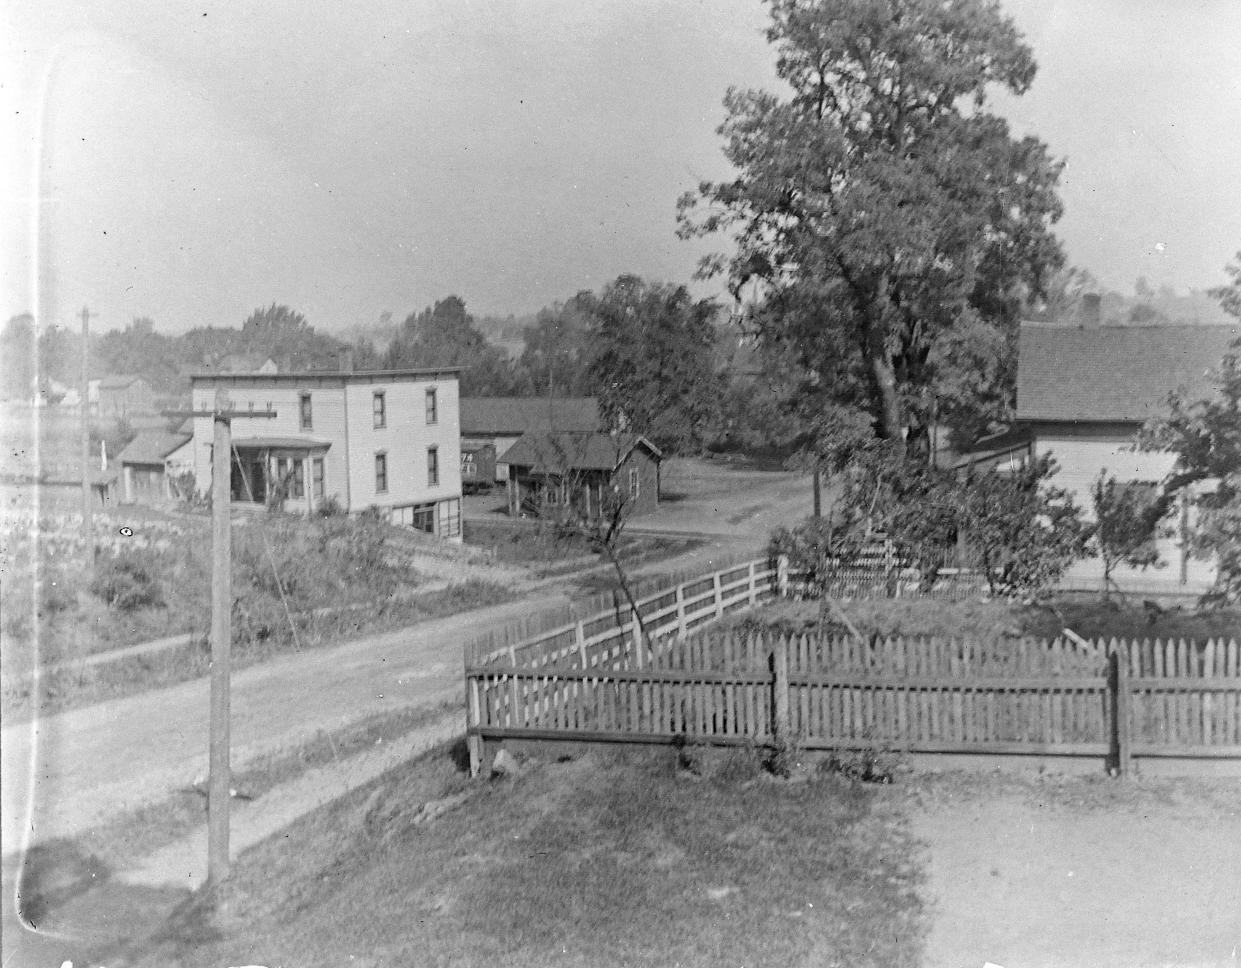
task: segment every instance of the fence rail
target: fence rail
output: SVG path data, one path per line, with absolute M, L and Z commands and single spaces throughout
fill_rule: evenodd
M 1237 642 L 1091 642 L 1012 640 L 987 642 L 895 638 L 865 642 L 846 638 L 703 635 L 662 642 L 647 654 L 638 648 L 541 656 L 538 662 L 523 662 L 519 654 L 466 670 L 470 736 L 479 748 L 483 739 L 561 739 L 652 743 L 697 742 L 720 745 L 767 744 L 790 736 L 807 749 L 878 748 L 915 752 L 1096 755 L 1109 758 L 1124 771 L 1135 756 L 1241 757 L 1241 675 Z

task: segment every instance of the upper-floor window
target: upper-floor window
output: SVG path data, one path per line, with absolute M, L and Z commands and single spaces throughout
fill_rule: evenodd
M 630 497 L 634 500 L 638 500 L 640 493 L 640 477 L 638 469 L 632 467 L 629 471 L 629 476 L 628 480 Z
M 299 404 L 300 430 L 311 430 L 313 426 L 311 395 L 310 393 L 301 393 L 299 396 Z
M 386 412 L 385 395 L 383 391 L 376 391 L 373 395 L 373 428 L 380 429 L 386 427 Z
M 439 482 L 438 447 L 429 447 L 427 453 L 427 466 L 428 486 L 437 486 Z
M 428 425 L 437 423 L 438 416 L 437 407 L 437 392 L 436 388 L 431 388 L 426 390 L 426 421 Z
M 375 455 L 375 487 L 376 493 L 386 493 L 388 489 L 388 474 L 386 453 L 380 452 Z

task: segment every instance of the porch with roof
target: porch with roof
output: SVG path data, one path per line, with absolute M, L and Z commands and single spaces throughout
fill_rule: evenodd
M 285 510 L 303 510 L 309 515 L 326 499 L 326 455 L 331 445 L 329 441 L 300 437 L 265 436 L 261 437 L 234 439 L 232 445 L 231 499 L 234 505 L 264 507 L 277 503 Z

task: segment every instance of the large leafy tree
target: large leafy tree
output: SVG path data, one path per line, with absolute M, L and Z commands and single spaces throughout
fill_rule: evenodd
M 1178 395 L 1171 397 L 1169 414 L 1148 424 L 1141 437 L 1142 447 L 1169 450 L 1177 455 L 1176 466 L 1164 486 L 1165 495 L 1194 494 L 1199 516 L 1192 540 L 1197 553 L 1216 558 L 1218 570 L 1215 586 L 1206 598 L 1217 604 L 1241 603 L 1241 338 L 1231 343 L 1231 351 L 1224 356 L 1213 382 L 1217 392 L 1210 398 L 1190 402 Z M 1231 283 L 1210 291 L 1228 313 L 1241 319 L 1241 251 L 1227 269 Z
M 592 338 L 593 332 L 592 295 L 585 291 L 563 304 L 558 303 L 539 311 L 533 324 L 523 330 L 524 348 L 519 362 L 523 381 L 530 392 L 558 396 L 574 396 L 587 395 L 592 391 L 589 369 L 593 352 Z
M 621 276 L 588 301 L 597 342 L 589 372 L 603 417 L 613 426 L 623 425 L 652 439 L 655 445 L 671 453 L 691 453 L 702 447 L 715 422 L 722 381 L 715 369 L 715 304 L 708 299 L 695 300 L 683 285 L 648 283 L 636 276 Z
M 130 373 L 144 377 L 158 393 L 173 393 L 181 389 L 182 379 L 179 370 L 181 362 L 177 340 L 156 331 L 154 321 L 147 317 L 139 317 L 123 330 L 110 330 L 98 336 L 92 347 L 93 370 L 106 373 Z
M 516 379 L 514 368 L 503 351 L 488 342 L 460 297 L 451 295 L 418 313 L 407 317 L 384 357 L 384 365 L 391 368 L 407 367 L 458 366 L 463 368 L 460 378 L 460 391 L 463 396 L 503 396 L 513 392 Z
M 625 274 L 606 287 L 600 295 L 584 300 L 593 318 L 596 347 L 589 373 L 604 417 L 612 425 L 624 424 L 672 454 L 700 450 L 716 421 L 718 402 L 723 383 L 714 366 L 715 328 L 712 321 L 718 309 L 711 300 L 695 301 L 686 287 L 646 282 L 635 276 Z
M 237 342 L 241 352 L 272 357 L 282 369 L 295 370 L 331 369 L 338 366 L 346 344 L 328 335 L 316 332 L 303 315 L 287 306 L 274 304 L 264 308 L 256 309 L 243 323 L 240 336 Z
M 681 199 L 682 235 L 732 232 L 736 255 L 706 260 L 703 271 L 726 273 L 734 290 L 755 279 L 766 294 L 766 310 L 755 317 L 762 339 L 792 356 L 802 372 L 806 405 L 860 411 L 881 438 L 923 447 L 934 415 L 967 434 L 992 426 L 1011 410 L 1017 328 L 1022 308 L 1063 260 L 1050 227 L 1062 212 L 1056 189 L 1061 167 L 1038 139 L 1013 137 L 1006 122 L 987 110 L 988 89 L 994 85 L 1020 95 L 1028 89 L 1037 70 L 1030 48 L 992 0 L 772 0 L 768 39 L 778 50 L 777 72 L 790 88 L 788 97 L 752 90 L 728 91 L 725 153 L 739 173 L 732 181 L 704 184 Z

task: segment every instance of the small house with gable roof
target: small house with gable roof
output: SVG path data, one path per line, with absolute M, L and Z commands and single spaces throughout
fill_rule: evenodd
M 588 520 L 597 520 L 612 501 L 623 500 L 628 514 L 639 515 L 655 511 L 659 505 L 662 452 L 643 436 L 630 434 L 608 434 L 596 432 L 553 432 L 537 431 L 526 434 L 509 448 L 504 458 L 509 467 L 507 489 L 509 515 L 516 516 L 544 514 L 549 507 L 569 507 Z
M 1147 421 L 1166 412 L 1168 397 L 1178 391 L 1190 400 L 1208 397 L 1215 391 L 1212 377 L 1233 340 L 1241 334 L 1236 326 L 1102 326 L 1090 317 L 1079 327 L 1026 322 L 1020 331 L 1015 444 L 1034 457 L 1050 452 L 1059 467 L 1052 483 L 1066 490 L 1089 517 L 1092 510 L 1092 486 L 1103 472 L 1124 485 L 1153 488 L 1159 486 L 1174 468 L 1175 456 L 1164 452 L 1143 452 L 1136 448 L 1136 436 Z M 1187 540 L 1194 524 L 1188 500 L 1157 545 L 1167 567 L 1142 571 L 1120 569 L 1120 584 L 1177 586 L 1186 591 L 1202 591 L 1214 578 L 1213 565 L 1190 557 Z M 1069 581 L 1096 582 L 1102 577 L 1102 565 L 1097 560 L 1077 563 L 1068 576 Z

